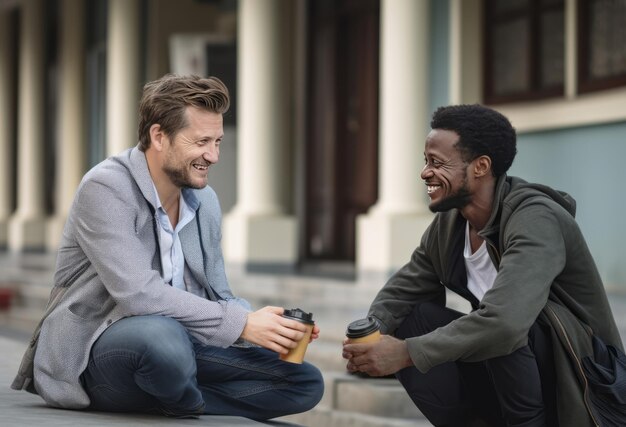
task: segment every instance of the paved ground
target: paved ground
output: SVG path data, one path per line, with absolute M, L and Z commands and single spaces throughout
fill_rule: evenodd
M 178 420 L 165 417 L 134 414 L 118 414 L 83 411 L 64 410 L 47 407 L 39 396 L 24 392 L 10 389 L 10 385 L 18 368 L 29 338 L 24 332 L 4 327 L 0 323 L 0 380 L 0 427 L 38 427 L 44 425 L 48 427 L 66 427 L 74 425 L 78 427 L 93 426 L 123 426 L 127 427 L 144 426 L 190 427 L 199 426 L 224 427 L 260 427 L 264 426 L 287 427 L 297 427 L 296 424 L 278 421 L 263 423 L 240 417 L 218 416 L 202 416 L 198 419 L 190 419 Z
M 179 420 L 156 416 L 116 414 L 53 409 L 46 406 L 40 397 L 26 392 L 18 392 L 10 389 L 9 386 L 18 368 L 20 359 L 26 347 L 26 342 L 21 334 L 5 329 L 0 337 L 0 388 L 0 426 L 5 427 L 20 426 L 61 426 L 66 427 L 71 425 L 82 426 L 164 426 L 177 427 L 208 426 L 223 427 L 240 426 L 251 427 L 268 425 L 240 417 L 212 416 L 203 416 L 198 419 L 186 420 Z M 274 422 L 270 425 L 287 426 L 291 424 Z

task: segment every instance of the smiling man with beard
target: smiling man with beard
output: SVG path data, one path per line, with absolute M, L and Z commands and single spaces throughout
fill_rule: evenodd
M 597 426 L 597 413 L 589 398 L 591 391 L 580 367 L 582 357 L 592 355 L 590 334 L 619 349 L 623 348 L 597 268 L 575 219 L 575 201 L 565 193 L 506 174 L 516 154 L 516 134 L 508 120 L 497 111 L 478 105 L 440 107 L 434 114 L 424 150 L 425 164 L 421 174 L 435 216 L 408 263 L 389 279 L 373 301 L 369 313 L 380 325 L 383 336 L 376 344 L 344 344 L 343 355 L 348 361 L 347 370 L 377 376 L 395 374 L 424 415 L 436 426 Z M 473 310 L 466 314 L 445 307 L 446 288 L 469 301 Z
M 312 409 L 323 396 L 323 381 L 319 370 L 308 363 L 294 364 L 281 361 L 277 354 L 289 352 L 306 335 L 304 324 L 282 317 L 283 308 L 270 306 L 252 312 L 249 303 L 233 295 L 226 279 L 221 249 L 221 212 L 216 193 L 207 185 L 209 170 L 218 160 L 223 134 L 223 115 L 229 108 L 229 92 L 219 79 L 169 75 L 145 85 L 140 105 L 139 145 L 100 163 L 85 175 L 76 193 L 59 250 L 53 288 L 46 311 L 26 354 L 12 388 L 39 393 L 48 404 L 55 407 L 120 412 L 146 412 L 178 417 L 193 417 L 203 414 L 237 415 L 262 420 Z M 314 327 L 311 340 L 319 337 L 319 328 Z

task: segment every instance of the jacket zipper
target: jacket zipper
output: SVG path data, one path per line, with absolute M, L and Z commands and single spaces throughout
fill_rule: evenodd
M 545 306 L 554 317 L 568 345 L 570 354 L 572 355 L 575 361 L 584 383 L 584 389 L 583 398 L 587 411 L 596 427 L 601 427 L 594 415 L 589 405 L 588 400 L 588 383 L 583 371 L 581 363 L 574 351 L 572 345 L 563 325 L 558 316 L 550 306 Z M 501 259 L 499 252 L 495 246 L 487 240 L 485 239 L 488 243 L 492 250 L 497 262 L 498 270 Z
M 496 269 L 499 270 L 500 260 L 501 262 L 501 257 L 498 250 L 495 246 L 495 245 L 490 242 L 489 240 L 485 239 L 485 240 L 491 248 L 494 255 L 496 259 Z
M 592 420 L 597 427 L 600 427 L 600 425 L 596 419 L 589 405 L 588 400 L 588 383 L 583 371 L 581 363 L 579 359 L 576 355 L 573 349 L 572 345 L 563 325 L 560 320 L 558 316 L 551 307 L 547 306 L 546 307 L 553 316 L 557 323 L 567 343 L 568 348 L 570 353 L 575 361 L 584 383 L 584 390 L 583 399 L 587 410 Z

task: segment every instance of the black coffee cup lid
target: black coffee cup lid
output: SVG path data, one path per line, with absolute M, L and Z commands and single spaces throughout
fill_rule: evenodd
M 347 328 L 346 335 L 349 338 L 358 338 L 366 336 L 380 329 L 378 322 L 371 316 L 366 318 L 357 320 L 350 323 Z
M 309 313 L 305 312 L 299 308 L 294 309 L 284 309 L 283 317 L 289 318 L 305 323 L 310 324 L 314 324 L 313 317 L 313 313 Z

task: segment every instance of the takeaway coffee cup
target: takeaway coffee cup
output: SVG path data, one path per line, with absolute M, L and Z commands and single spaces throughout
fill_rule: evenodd
M 349 343 L 370 343 L 377 342 L 380 338 L 379 324 L 372 316 L 354 321 L 349 324 L 346 331 L 346 335 Z
M 286 354 L 281 354 L 280 359 L 287 362 L 301 364 L 304 358 L 305 353 L 310 339 L 314 324 L 312 313 L 307 313 L 297 307 L 296 309 L 288 309 L 284 310 L 283 317 L 301 322 L 307 326 L 307 330 L 304 337 L 301 339 L 296 347 L 292 349 Z

